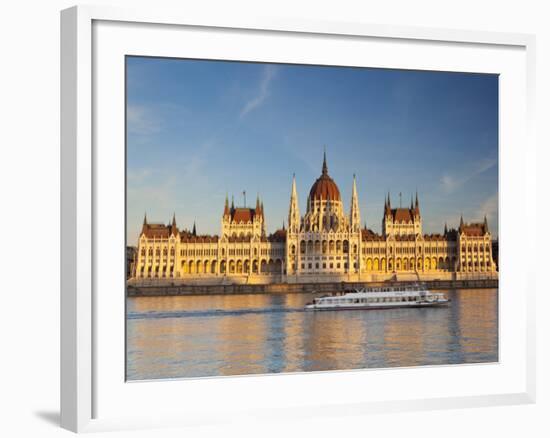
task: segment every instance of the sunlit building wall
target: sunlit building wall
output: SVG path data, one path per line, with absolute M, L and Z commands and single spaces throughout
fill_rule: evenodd
M 230 283 L 299 283 L 306 282 L 407 280 L 489 278 L 497 278 L 497 269 L 493 257 L 492 237 L 486 219 L 481 223 L 465 223 L 461 217 L 458 229 L 448 229 L 446 223 L 442 234 L 422 234 L 422 219 L 418 194 L 408 207 L 393 208 L 389 193 L 385 200 L 381 235 L 361 225 L 359 204 L 355 176 L 353 180 L 349 214 L 345 211 L 339 188 L 329 174 L 325 156 L 320 176 L 311 187 L 303 217 L 300 212 L 295 177 L 292 182 L 287 226 L 267 235 L 263 202 L 257 197 L 255 208 L 237 207 L 226 198 L 220 226 L 220 235 L 198 235 L 194 224 L 192 231 L 177 228 L 175 214 L 171 224 L 149 223 L 145 217 L 139 238 L 131 282 L 201 282 L 217 284 Z

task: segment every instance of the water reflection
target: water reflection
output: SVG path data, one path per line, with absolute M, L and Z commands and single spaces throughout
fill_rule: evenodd
M 313 298 L 308 294 L 244 295 L 129 298 L 127 320 L 127 376 L 129 380 L 327 370 L 485 362 L 498 361 L 498 291 L 494 289 L 445 291 L 453 301 L 445 308 L 394 309 L 390 310 L 305 312 L 302 306 Z

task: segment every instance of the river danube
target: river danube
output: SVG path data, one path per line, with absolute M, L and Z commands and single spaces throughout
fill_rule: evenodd
M 498 289 L 464 289 L 442 291 L 452 299 L 450 306 L 439 308 L 417 308 L 312 312 L 303 310 L 303 306 L 314 297 L 310 294 L 232 295 L 127 298 L 127 379 L 132 380 L 331 370 L 490 362 L 498 362 Z

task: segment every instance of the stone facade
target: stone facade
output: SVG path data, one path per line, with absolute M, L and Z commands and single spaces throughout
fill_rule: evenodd
M 297 283 L 346 281 L 421 280 L 440 279 L 497 278 L 496 264 L 493 260 L 491 236 L 486 219 L 483 223 L 465 223 L 461 217 L 459 229 L 448 229 L 446 225 L 442 234 L 423 234 L 418 194 L 408 208 L 392 208 L 389 193 L 385 201 L 382 223 L 382 235 L 360 226 L 360 213 L 355 175 L 353 179 L 349 214 L 345 213 L 338 187 L 329 175 L 325 156 L 321 175 L 312 186 L 307 200 L 305 216 L 300 214 L 295 177 L 292 183 L 287 227 L 267 235 L 263 203 L 257 199 L 255 208 L 237 207 L 226 198 L 221 223 L 221 235 L 197 235 L 195 225 L 192 231 L 178 229 L 175 216 L 170 224 L 153 224 L 144 219 L 130 282 L 141 283 L 154 282 L 223 284 L 236 283 Z

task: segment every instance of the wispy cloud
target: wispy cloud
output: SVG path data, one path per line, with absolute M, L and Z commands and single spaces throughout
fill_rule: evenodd
M 140 135 L 151 135 L 160 132 L 161 128 L 161 123 L 159 118 L 147 106 L 135 104 L 128 104 L 126 113 L 127 121 L 127 128 L 129 133 Z
M 277 71 L 275 66 L 269 65 L 264 67 L 256 95 L 245 104 L 241 111 L 240 116 L 242 118 L 252 111 L 260 107 L 270 95 L 270 86 L 275 76 Z
M 445 213 L 440 215 L 431 213 L 423 222 L 424 232 L 441 232 L 444 222 L 450 227 L 458 227 L 461 214 L 465 222 L 483 222 L 486 215 L 492 235 L 498 235 L 498 192 L 495 193 L 482 199 L 478 202 L 465 205 L 451 213 Z
M 129 183 L 138 184 L 144 182 L 148 178 L 150 177 L 152 173 L 151 169 L 129 169 L 127 174 L 127 178 Z
M 495 193 L 489 197 L 482 202 L 478 210 L 479 212 L 478 220 L 481 220 L 483 218 L 482 216 L 486 215 L 488 220 L 491 221 L 497 220 L 498 216 L 498 193 Z
M 445 193 L 451 193 L 455 191 L 472 179 L 497 165 L 498 161 L 498 157 L 489 157 L 475 163 L 465 172 L 459 175 L 445 174 L 440 178 L 440 185 Z
M 196 145 L 192 153 L 186 154 L 180 166 L 181 170 L 180 179 L 191 185 L 195 184 L 199 184 L 203 185 L 207 183 L 209 179 L 208 172 L 208 164 L 209 156 L 217 145 L 215 140 L 210 139 Z

